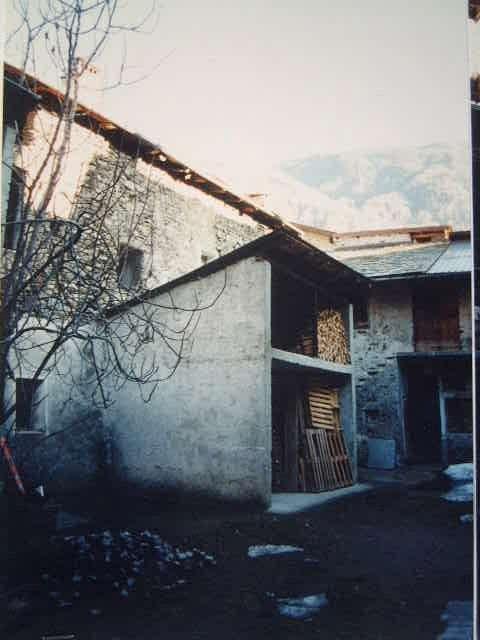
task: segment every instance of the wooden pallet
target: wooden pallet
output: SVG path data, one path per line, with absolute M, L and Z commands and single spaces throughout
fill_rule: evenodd
M 352 485 L 354 480 L 342 430 L 316 428 L 305 430 L 308 459 L 307 463 L 311 470 L 310 477 L 312 486 L 307 488 L 314 491 L 325 491 Z
M 334 389 L 322 387 L 317 381 L 311 380 L 308 386 L 307 393 L 310 422 L 311 427 L 315 428 L 336 429 L 340 429 L 339 414 L 339 408 L 338 391 Z
M 308 490 L 317 491 L 329 490 L 346 486 L 353 484 L 353 475 L 340 423 L 338 390 L 322 386 L 321 382 L 313 378 L 309 380 L 307 387 L 308 427 L 304 429 L 306 446 L 305 477 Z

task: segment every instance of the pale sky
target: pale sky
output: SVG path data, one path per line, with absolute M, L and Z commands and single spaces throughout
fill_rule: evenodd
M 99 109 L 113 120 L 163 146 L 180 159 L 222 177 L 222 171 L 234 178 L 254 181 L 256 172 L 312 154 L 466 141 L 468 132 L 467 0 L 406 0 L 388 3 L 383 0 L 271 0 L 164 0 L 154 34 L 129 38 L 127 57 L 134 78 L 150 73 L 148 78 L 134 85 L 113 89 L 104 95 Z M 108 83 L 117 71 L 121 48 L 118 40 L 100 62 Z M 125 16 L 138 15 L 138 8 L 149 5 L 145 0 L 126 0 Z M 48 65 L 44 65 L 45 80 L 50 81 Z M 44 74 L 39 63 L 36 75 Z M 15 55 L 7 50 L 7 60 Z

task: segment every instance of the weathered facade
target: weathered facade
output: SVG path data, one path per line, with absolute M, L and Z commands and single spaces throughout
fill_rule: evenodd
M 5 69 L 2 192 L 2 231 L 3 255 L 7 262 L 15 257 L 17 240 L 24 227 L 23 219 L 33 214 L 50 223 L 44 226 L 57 244 L 63 240 L 55 232 L 56 220 L 79 222 L 85 230 L 75 249 L 91 270 L 99 273 L 99 283 L 116 291 L 108 302 L 127 300 L 134 293 L 145 292 L 207 263 L 255 238 L 280 228 L 294 229 L 278 217 L 212 179 L 195 171 L 156 146 L 79 104 L 77 108 L 64 165 L 46 209 L 38 212 L 52 170 L 48 147 L 57 123 L 62 96 L 58 91 L 6 64 Z M 72 342 L 61 363 L 54 357 L 51 368 L 35 380 L 36 371 L 47 350 L 37 346 L 45 336 L 37 330 L 21 344 L 25 357 L 20 362 L 18 348 L 13 347 L 11 362 L 16 372 L 15 377 L 7 380 L 3 394 L 8 402 L 18 401 L 18 409 L 3 426 L 19 464 L 32 484 L 43 482 L 60 490 L 85 487 L 96 481 L 107 454 L 98 411 L 76 383 L 84 374 L 84 345 Z M 104 236 L 108 234 L 108 256 L 93 254 L 90 229 L 94 238 L 96 218 L 102 220 Z M 74 277 L 69 281 L 66 299 L 78 297 Z M 43 296 L 56 298 L 54 287 Z M 40 177 L 35 187 L 30 188 L 36 175 Z M 45 171 L 37 174 L 45 161 Z M 41 399 L 38 410 L 31 409 Z M 29 310 L 33 321 L 36 312 Z M 30 210 L 24 205 L 28 198 Z
M 336 238 L 334 256 L 372 279 L 374 283 L 367 303 L 356 309 L 354 345 L 357 379 L 358 426 L 360 464 L 388 468 L 408 462 L 447 464 L 472 458 L 472 326 L 470 290 L 471 258 L 469 233 L 453 233 L 446 227 L 381 232 L 376 238 L 374 232 Z
M 23 350 L 24 355 L 10 361 L 18 375 L 6 385 L 6 393 L 18 400 L 17 412 L 6 424 L 14 452 L 30 484 L 43 483 L 52 491 L 78 490 L 99 483 L 113 482 L 141 491 L 200 494 L 210 498 L 268 504 L 271 490 L 323 490 L 355 482 L 356 456 L 354 375 L 351 358 L 352 302 L 366 279 L 299 239 L 299 231 L 249 198 L 241 198 L 219 183 L 191 169 L 160 149 L 80 105 L 77 110 L 65 165 L 46 209 L 42 210 L 41 180 L 29 190 L 30 206 L 39 207 L 44 220 L 72 220 L 84 229 L 75 249 L 91 269 L 99 269 L 101 286 L 119 290 L 118 305 L 107 307 L 91 321 L 131 327 L 135 305 L 147 302 L 172 336 L 191 311 L 201 312 L 186 333 L 181 330 L 182 352 L 178 368 L 163 336 L 152 336 L 145 325 L 144 346 L 131 349 L 142 368 L 142 349 L 159 374 L 140 390 L 136 377 L 104 379 L 104 389 L 113 405 L 101 411 L 92 401 L 92 375 L 99 361 L 89 350 L 93 345 L 74 336 L 45 378 L 34 375 L 46 351 L 38 329 Z M 59 93 L 28 76 L 39 102 L 28 114 L 8 160 L 24 176 L 24 187 L 30 185 L 26 167 L 34 174 L 43 161 L 45 140 L 56 125 Z M 88 261 L 95 237 L 97 219 L 103 221 L 102 233 L 109 237 L 108 257 L 100 252 Z M 163 380 L 147 404 L 141 400 Z M 79 296 L 73 280 L 70 288 L 71 300 Z M 129 342 L 127 329 L 123 353 L 127 356 Z M 16 77 L 18 71 L 7 66 L 7 73 Z M 113 343 L 123 333 L 113 331 Z M 138 323 L 146 308 L 139 307 Z
M 151 288 L 189 271 L 272 229 L 290 225 L 243 197 L 237 195 L 220 183 L 198 173 L 169 155 L 165 151 L 79 104 L 71 132 L 68 154 L 47 210 L 41 214 L 51 218 L 77 219 L 92 211 L 98 216 L 105 213 L 112 230 L 112 246 L 127 243 L 134 249 L 142 252 L 142 278 L 146 287 Z M 4 222 L 15 217 L 16 212 L 9 211 L 8 202 L 13 187 L 12 171 L 25 176 L 25 186 L 35 176 L 48 156 L 48 144 L 58 123 L 59 92 L 29 76 L 23 77 L 19 70 L 6 64 L 6 87 L 19 82 L 18 90 L 30 97 L 28 101 L 22 97 L 21 108 L 10 106 L 5 112 L 9 119 L 4 126 L 4 164 L 2 192 L 4 201 Z M 49 158 L 31 195 L 33 206 L 40 204 L 53 159 Z M 5 90 L 5 100 L 12 103 L 12 90 Z M 105 202 L 98 208 L 102 197 Z
M 100 411 L 91 405 L 91 380 L 88 363 L 73 341 L 56 369 L 41 386 L 47 400 L 39 405 L 38 431 L 18 431 L 12 446 L 29 483 L 42 484 L 50 491 L 77 491 L 101 484 L 140 493 L 268 505 L 272 491 L 325 490 L 354 483 L 357 476 L 355 382 L 351 353 L 353 311 L 350 302 L 366 284 L 360 276 L 303 241 L 276 232 L 252 242 L 192 272 L 152 290 L 148 295 L 160 317 L 173 331 L 183 325 L 188 312 L 200 301 L 204 309 L 186 337 L 182 360 L 173 376 L 169 376 L 172 354 L 160 338 L 146 341 L 144 350 L 156 358 L 159 378 L 165 377 L 147 403 L 143 401 L 136 382 L 125 382 L 120 389 L 106 385 L 113 404 Z M 323 353 L 304 346 L 312 334 L 305 317 L 314 325 L 326 308 L 344 326 L 346 363 L 337 360 L 335 352 Z M 330 458 L 322 468 L 315 454 L 315 436 L 323 435 L 332 442 L 323 450 Z M 333 407 L 316 406 L 311 387 L 339 398 Z M 298 283 L 296 304 L 292 307 L 285 281 Z M 303 403 L 302 415 L 292 420 L 290 413 L 298 398 Z M 123 307 L 111 312 L 120 326 L 125 322 Z M 336 281 L 336 293 L 327 295 L 329 281 Z M 336 425 L 329 423 L 328 412 L 336 415 Z M 315 298 L 317 303 L 305 316 L 305 310 Z M 35 368 L 35 349 L 29 355 Z M 177 309 L 168 309 L 173 298 Z
M 150 295 L 159 306 L 173 296 L 181 308 L 190 308 L 198 298 L 206 302 L 215 298 L 215 304 L 204 311 L 188 342 L 183 360 L 173 376 L 164 382 L 148 403 L 142 403 L 134 384 L 127 384 L 115 396 L 113 405 L 102 413 L 103 431 L 108 437 L 110 477 L 115 485 L 146 493 L 192 496 L 210 499 L 268 505 L 272 490 L 307 491 L 299 476 L 300 438 L 297 422 L 287 421 L 286 406 L 278 404 L 274 389 L 282 386 L 285 397 L 295 398 L 295 391 L 313 380 L 324 388 L 338 391 L 339 398 L 337 434 L 345 441 L 346 454 L 352 473 L 351 481 L 341 478 L 345 485 L 356 480 L 356 431 L 353 364 L 342 364 L 299 352 L 294 340 L 290 347 L 276 338 L 278 325 L 286 313 L 295 323 L 302 314 L 300 309 L 277 303 L 283 294 L 276 289 L 276 274 L 288 264 L 291 277 L 303 280 L 315 264 L 317 268 L 310 282 L 311 291 L 322 295 L 320 282 L 337 281 L 337 294 L 322 301 L 343 310 L 347 335 L 351 329 L 352 311 L 347 299 L 366 283 L 352 272 L 308 244 L 284 235 L 273 234 L 253 242 L 185 276 L 152 291 Z M 282 449 L 284 456 L 290 455 L 289 464 L 282 479 L 288 486 L 277 486 L 272 475 L 276 462 L 272 453 L 276 415 L 286 429 Z M 169 353 L 161 342 L 155 341 L 146 348 L 155 351 L 168 370 Z M 310 460 L 305 461 L 308 477 Z M 117 317 L 123 321 L 121 308 Z

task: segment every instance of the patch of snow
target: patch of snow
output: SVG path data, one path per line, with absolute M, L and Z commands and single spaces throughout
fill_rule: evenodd
M 328 600 L 325 593 L 300 598 L 278 599 L 277 605 L 279 613 L 284 616 L 296 619 L 305 619 L 310 617 L 328 604 Z
M 473 601 L 449 601 L 445 610 L 441 617 L 442 621 L 447 622 L 447 627 L 441 635 L 437 636 L 437 640 L 472 640 L 473 636 Z
M 448 501 L 457 502 L 468 502 L 473 500 L 473 482 L 474 472 L 472 463 L 463 463 L 459 464 L 451 465 L 442 472 L 454 482 L 453 488 L 441 496 Z
M 449 466 L 442 472 L 455 482 L 473 482 L 474 473 L 473 470 L 473 463 L 462 463 Z
M 266 545 L 258 545 L 250 546 L 248 550 L 248 557 L 253 558 L 269 555 L 277 555 L 281 554 L 299 552 L 304 552 L 303 548 L 301 548 L 289 545 L 276 545 L 268 544 Z
M 474 523 L 473 522 L 473 515 L 471 514 L 465 514 L 460 516 L 460 522 L 466 524 Z
M 473 483 L 468 483 L 466 484 L 460 484 L 456 485 L 450 490 L 446 493 L 441 496 L 446 500 L 453 502 L 469 502 L 473 500 Z

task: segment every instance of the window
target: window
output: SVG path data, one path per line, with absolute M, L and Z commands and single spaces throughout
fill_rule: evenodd
M 133 248 L 127 245 L 120 245 L 119 262 L 117 270 L 119 286 L 123 289 L 131 289 L 136 287 L 140 281 L 143 259 L 143 253 L 141 250 Z
M 459 317 L 458 286 L 452 283 L 431 281 L 417 284 L 413 293 L 413 312 L 415 347 L 415 351 L 438 350 L 455 350 L 459 348 L 460 340 Z
M 365 329 L 369 327 L 368 301 L 369 300 L 364 299 L 355 303 L 353 309 L 353 313 L 354 329 Z
M 20 378 L 16 380 L 16 431 L 45 431 L 45 387 L 43 381 L 24 378 Z
M 12 169 L 10 187 L 5 221 L 6 225 L 4 231 L 4 248 L 9 249 L 15 249 L 17 245 L 21 230 L 21 226 L 15 223 L 22 219 L 23 212 L 24 200 L 23 196 L 24 192 L 25 176 L 25 172 L 15 165 Z

